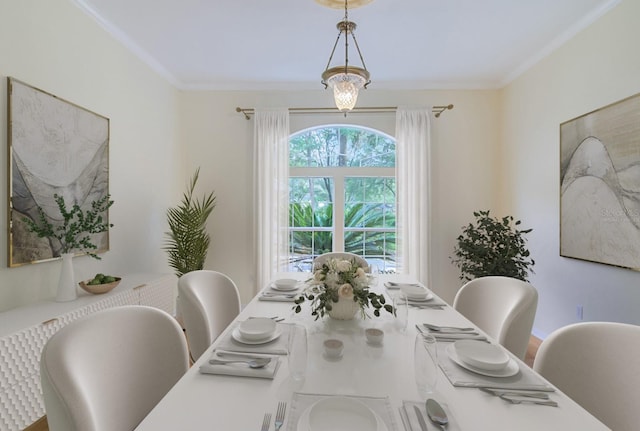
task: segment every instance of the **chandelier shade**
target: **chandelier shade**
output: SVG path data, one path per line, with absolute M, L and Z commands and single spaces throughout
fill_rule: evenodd
M 339 33 L 328 61 L 326 69 L 322 74 L 322 84 L 333 89 L 336 107 L 341 111 L 347 112 L 353 109 L 357 101 L 358 93 L 361 88 L 366 88 L 370 82 L 370 75 L 366 67 L 354 33 L 356 26 L 354 22 L 348 20 L 348 7 L 347 0 L 344 1 L 345 14 L 344 19 L 337 24 Z M 344 35 L 344 43 L 345 61 L 344 65 L 330 67 L 337 46 L 343 33 Z M 355 46 L 363 67 L 358 67 L 349 65 L 349 37 L 351 37 Z

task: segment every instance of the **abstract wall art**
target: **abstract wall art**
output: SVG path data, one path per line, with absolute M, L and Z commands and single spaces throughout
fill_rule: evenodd
M 48 219 L 54 226 L 62 220 L 53 194 L 62 195 L 68 208 L 77 203 L 83 210 L 91 209 L 91 203 L 109 194 L 109 119 L 13 78 L 8 77 L 8 101 L 9 191 L 9 240 L 8 265 L 12 267 L 51 259 L 60 256 L 59 245 L 28 230 L 24 218 L 39 218 L 38 206 L 43 209 Z M 109 231 L 93 235 L 92 240 L 98 246 L 97 253 L 107 251 L 109 247 Z
M 640 94 L 625 99 L 560 124 L 560 255 L 595 262 L 633 269 L 640 269 Z

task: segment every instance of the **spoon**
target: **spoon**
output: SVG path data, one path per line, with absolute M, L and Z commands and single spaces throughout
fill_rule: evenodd
M 442 430 L 445 430 L 446 426 L 449 422 L 448 418 L 444 410 L 440 404 L 436 400 L 432 399 L 428 399 L 426 402 L 426 410 L 429 417 L 431 421 L 439 425 Z
M 218 364 L 243 363 L 246 363 L 250 368 L 255 369 L 263 368 L 271 362 L 271 358 L 253 358 L 249 360 L 226 360 L 212 359 L 208 362 L 215 365 Z

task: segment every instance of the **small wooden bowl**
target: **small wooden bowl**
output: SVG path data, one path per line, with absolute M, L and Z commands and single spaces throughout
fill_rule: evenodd
M 81 281 L 79 284 L 82 289 L 89 293 L 94 294 L 103 294 L 108 292 L 115 288 L 119 283 L 121 281 L 121 277 L 116 277 L 116 281 L 110 283 L 106 283 L 97 285 L 92 285 L 86 284 L 92 280 Z

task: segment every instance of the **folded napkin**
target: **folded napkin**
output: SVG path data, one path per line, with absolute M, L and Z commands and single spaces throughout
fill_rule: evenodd
M 538 375 L 526 365 L 519 363 L 519 372 L 513 376 L 509 377 L 491 377 L 478 374 L 468 370 L 460 366 L 451 360 L 446 350 L 451 345 L 448 343 L 437 343 L 438 357 L 438 362 L 440 367 L 453 386 L 462 387 L 480 387 L 510 389 L 533 390 L 554 392 L 554 389 L 549 385 Z
M 401 418 L 403 422 L 404 426 L 407 431 L 422 431 L 421 427 L 415 412 L 414 406 L 418 407 L 422 413 L 424 419 L 430 430 L 432 425 L 435 429 L 439 429 L 439 426 L 433 423 L 429 418 L 426 411 L 426 404 L 424 401 L 418 402 L 404 400 L 399 410 Z M 441 402 L 438 400 L 439 403 L 446 412 L 449 422 L 445 428 L 449 431 L 460 430 L 446 403 Z
M 388 397 L 355 396 L 351 395 L 327 394 L 318 394 L 294 392 L 292 397 L 291 406 L 287 418 L 287 431 L 298 431 L 298 422 L 304 411 L 316 402 L 328 397 L 337 396 L 356 399 L 364 404 L 372 410 L 386 425 L 388 431 L 399 431 L 400 429 L 396 423 L 392 408 Z
M 280 357 L 263 355 L 254 355 L 257 357 L 269 357 L 272 359 L 270 363 L 263 368 L 253 369 L 244 363 L 216 364 L 212 364 L 208 361 L 200 366 L 199 371 L 202 374 L 212 374 L 225 375 L 260 378 L 273 379 L 279 367 L 281 359 Z M 218 355 L 218 352 L 214 352 L 210 359 L 233 360 L 234 358 L 226 355 L 222 356 Z M 238 359 L 244 359 L 239 357 L 238 357 Z
M 396 282 L 388 281 L 384 283 L 384 286 L 388 289 L 392 290 L 396 290 L 400 289 L 400 287 L 404 285 L 413 286 L 424 286 L 420 283 L 412 282 Z
M 288 351 L 287 347 L 288 341 L 289 324 L 277 323 L 276 328 L 277 331 L 281 331 L 281 335 L 273 341 L 262 344 L 246 344 L 235 340 L 232 335 L 233 331 L 240 322 L 236 322 L 233 326 L 229 328 L 224 337 L 217 346 L 217 349 L 234 352 L 251 353 L 265 354 L 286 355 Z
M 262 301 L 285 302 L 293 302 L 295 301 L 295 297 L 287 294 L 281 293 L 283 294 L 267 294 L 261 293 L 257 300 Z

